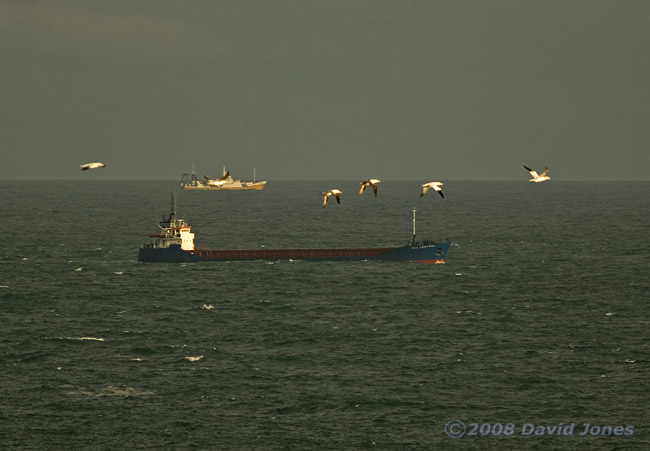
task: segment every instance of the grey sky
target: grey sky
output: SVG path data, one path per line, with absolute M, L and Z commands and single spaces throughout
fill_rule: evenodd
M 0 179 L 178 179 L 195 164 L 198 174 L 216 174 L 226 165 L 236 178 L 249 179 L 255 166 L 260 179 L 359 179 L 375 177 L 391 180 L 527 180 L 523 164 L 540 170 L 548 164 L 553 180 L 649 180 L 650 144 L 650 1 L 638 1 L 521 1 L 240 0 L 180 1 L 0 0 L 0 156 Z M 77 165 L 94 160 L 105 161 L 106 168 L 82 173 Z

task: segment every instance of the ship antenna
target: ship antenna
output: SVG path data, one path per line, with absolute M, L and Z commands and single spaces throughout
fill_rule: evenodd
M 416 210 L 414 206 L 413 211 L 413 245 L 415 245 L 416 241 Z
M 172 225 L 171 223 L 175 221 L 176 215 L 176 202 L 174 193 L 172 191 L 171 196 L 171 207 L 170 218 L 169 223 L 170 221 L 170 226 L 174 227 L 173 223 Z

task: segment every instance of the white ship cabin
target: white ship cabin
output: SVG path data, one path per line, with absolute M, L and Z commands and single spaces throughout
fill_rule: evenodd
M 181 240 L 181 250 L 194 250 L 194 235 L 191 231 L 190 226 L 185 226 L 175 229 L 176 237 Z

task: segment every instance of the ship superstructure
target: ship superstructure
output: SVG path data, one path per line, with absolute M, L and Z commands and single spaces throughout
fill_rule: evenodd
M 178 218 L 176 214 L 176 204 L 173 192 L 171 198 L 171 210 L 169 215 L 166 219 L 163 215 L 163 219 L 159 224 L 159 232 L 155 233 L 150 233 L 151 242 L 142 246 L 148 249 L 169 249 L 170 247 L 177 246 L 183 251 L 191 251 L 195 249 L 194 244 L 194 233 L 191 233 L 191 228 L 184 219 Z

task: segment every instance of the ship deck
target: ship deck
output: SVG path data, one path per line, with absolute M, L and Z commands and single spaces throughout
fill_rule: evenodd
M 347 259 L 352 258 L 371 258 L 391 251 L 396 248 L 359 248 L 307 249 L 276 249 L 214 250 L 196 249 L 189 252 L 202 258 L 209 259 L 219 259 L 228 260 L 239 259 L 243 260 L 252 259 L 320 259 L 343 258 Z

